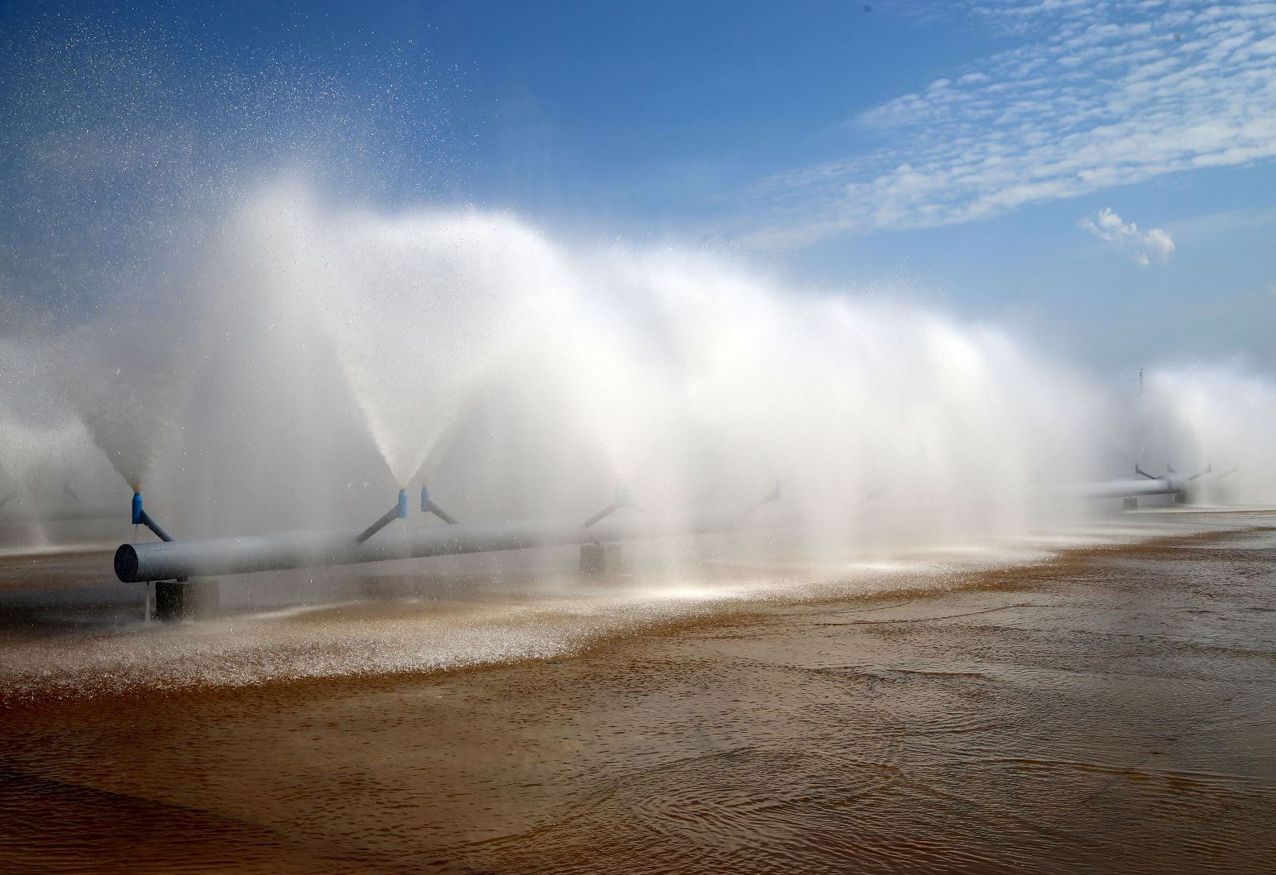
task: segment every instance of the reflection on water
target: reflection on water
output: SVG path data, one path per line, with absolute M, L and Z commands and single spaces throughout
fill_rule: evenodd
M 1272 871 L 1276 842 L 1269 821 L 1276 799 L 1276 531 L 1264 530 L 1069 554 L 1006 571 L 940 552 L 867 560 L 879 566 L 834 576 L 711 571 L 698 580 L 650 580 L 624 576 L 587 587 L 569 577 L 468 577 L 459 568 L 439 592 L 392 568 L 371 584 L 379 598 L 342 599 L 304 609 L 242 604 L 217 621 L 175 627 L 34 625 L 11 627 L 3 672 L 8 689 L 45 690 L 2 711 L 4 750 L 0 757 L 0 868 L 60 871 L 474 871 L 813 872 L 943 870 Z M 507 663 L 489 669 L 419 673 L 495 659 Z M 1020 545 L 1000 558 L 1039 556 L 1040 546 Z M 1271 517 L 1255 516 L 1226 524 L 1272 526 Z M 1197 531 L 1217 525 L 1209 519 L 1181 517 Z M 192 679 L 220 677 L 231 685 L 191 686 Z

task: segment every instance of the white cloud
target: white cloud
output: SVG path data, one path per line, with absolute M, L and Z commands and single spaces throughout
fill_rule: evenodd
M 859 114 L 847 123 L 848 131 L 886 140 L 886 147 L 769 178 L 745 195 L 735 233 L 758 245 L 799 245 L 837 234 L 954 224 L 992 216 L 1032 203 L 1070 197 L 1204 167 L 1233 166 L 1276 157 L 1276 2 L 1250 0 L 1210 6 L 1190 0 L 1150 0 L 1137 4 L 1123 0 L 1014 2 L 996 0 L 967 10 L 999 24 L 1023 44 L 947 74 L 926 87 Z
M 1171 235 L 1161 228 L 1153 228 L 1143 233 L 1134 222 L 1126 222 L 1110 208 L 1103 208 L 1095 215 L 1082 218 L 1078 224 L 1084 230 L 1130 255 L 1136 263 L 1146 267 L 1154 260 L 1167 261 L 1175 248 Z

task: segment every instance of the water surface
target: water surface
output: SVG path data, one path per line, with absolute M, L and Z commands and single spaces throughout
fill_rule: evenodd
M 397 591 L 322 607 L 251 611 L 177 628 L 22 625 L 6 644 L 4 750 L 0 757 L 0 868 L 33 871 L 582 871 L 700 872 L 1273 870 L 1276 775 L 1276 516 L 1157 516 L 1157 540 L 1131 544 L 1093 532 L 1070 548 L 998 563 L 924 555 L 874 559 L 862 575 L 771 578 L 736 571 L 659 588 L 620 578 L 589 598 L 562 581 L 531 592 L 510 576 L 431 599 Z M 41 693 L 29 662 L 62 646 Z

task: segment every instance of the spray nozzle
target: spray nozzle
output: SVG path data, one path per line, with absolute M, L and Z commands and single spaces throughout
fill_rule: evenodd
M 363 543 L 396 519 L 406 519 L 408 515 L 408 506 L 406 489 L 399 489 L 396 503 L 381 517 L 369 527 L 356 536 L 357 543 Z
M 133 525 L 144 525 L 163 541 L 168 542 L 174 540 L 170 533 L 166 530 L 148 514 L 144 508 L 142 495 L 138 492 L 134 492 L 131 504 L 131 520 Z

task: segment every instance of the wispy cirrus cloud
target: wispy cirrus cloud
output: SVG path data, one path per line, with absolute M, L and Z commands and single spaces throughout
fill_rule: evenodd
M 1110 208 L 1102 208 L 1096 215 L 1082 218 L 1078 226 L 1099 239 L 1126 253 L 1137 263 L 1146 267 L 1153 261 L 1167 261 L 1175 248 L 1171 235 L 1163 229 L 1157 227 L 1142 232 L 1134 222 L 1127 222 Z
M 1033 4 L 999 0 L 967 9 L 1020 36 L 1022 44 L 854 117 L 846 123 L 854 131 L 884 138 L 887 146 L 844 160 L 817 165 L 767 179 L 744 198 L 747 218 L 736 230 L 746 241 L 763 246 L 795 246 L 840 234 L 954 224 L 992 216 L 1032 203 L 1074 196 L 1199 168 L 1239 165 L 1276 156 L 1276 2 L 1249 0 L 1208 6 L 1187 0 L 1042 0 Z

